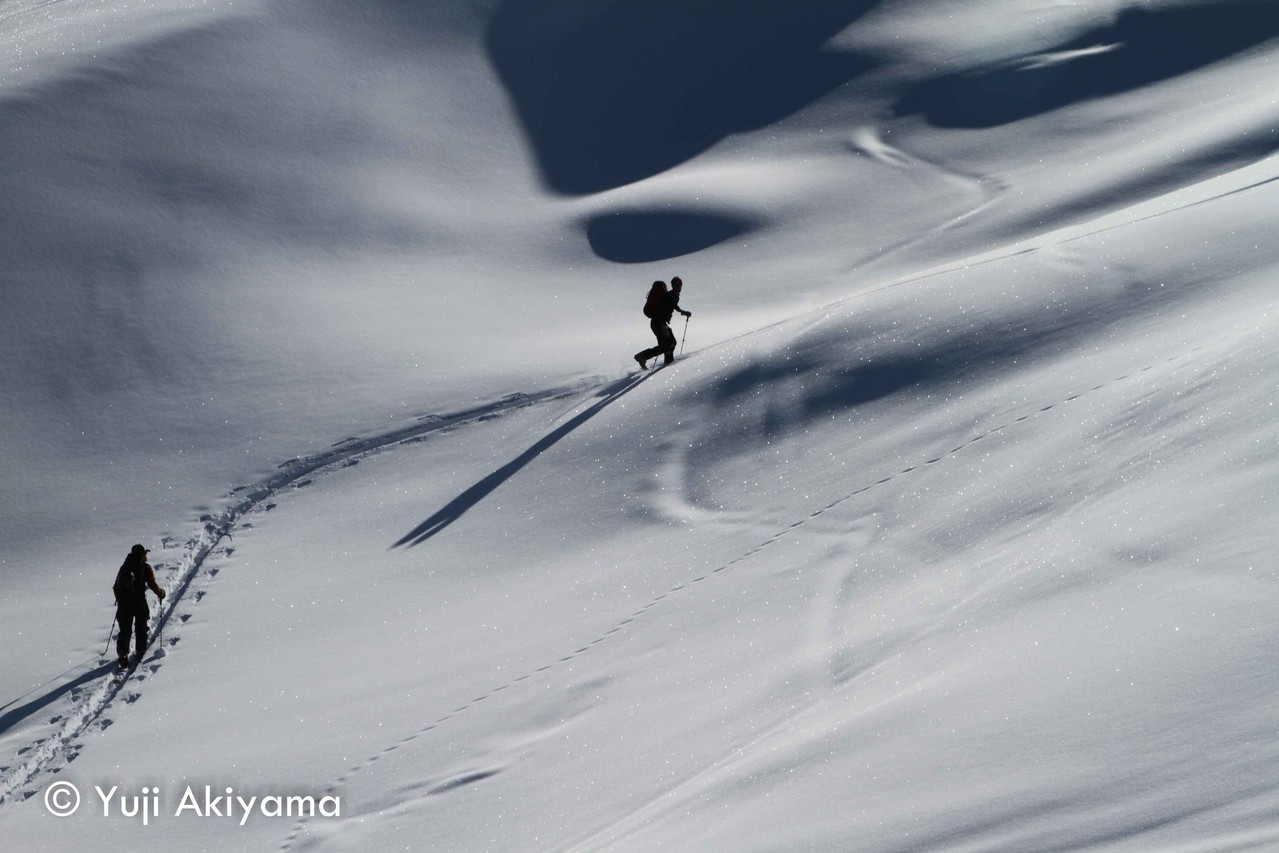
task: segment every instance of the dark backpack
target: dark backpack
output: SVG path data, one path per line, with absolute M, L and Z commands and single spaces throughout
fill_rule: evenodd
M 146 564 L 140 560 L 126 559 L 118 571 L 112 588 L 118 603 L 132 601 L 139 597 L 145 595 L 146 583 L 144 568 Z
M 656 284 L 649 290 L 643 310 L 645 316 L 651 318 L 659 317 L 662 307 L 663 298 L 667 292 Z

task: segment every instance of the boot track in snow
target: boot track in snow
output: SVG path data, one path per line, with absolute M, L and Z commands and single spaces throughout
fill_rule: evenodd
M 70 682 L 54 688 L 55 692 L 71 692 L 75 705 L 61 714 L 59 730 L 24 749 L 12 766 L 0 776 L 0 806 L 14 800 L 24 800 L 37 793 L 44 776 L 61 771 L 83 749 L 82 737 L 92 729 L 103 730 L 113 723 L 105 714 L 120 698 L 130 705 L 140 697 L 135 688 L 159 670 L 167 651 L 177 645 L 181 637 L 165 631 L 181 606 L 188 601 L 198 602 L 204 592 L 188 595 L 207 558 L 225 542 L 242 518 L 282 489 L 298 484 L 308 475 L 327 469 L 338 469 L 358 463 L 358 458 L 439 431 L 488 419 L 547 402 L 565 399 L 620 384 L 615 380 L 597 379 L 538 392 L 511 394 L 496 401 L 447 415 L 427 415 L 400 429 L 371 437 L 346 439 L 319 453 L 290 460 L 280 465 L 277 473 L 258 484 L 232 490 L 233 503 L 216 516 L 203 516 L 204 527 L 186 543 L 179 567 L 166 578 L 167 594 L 152 621 L 154 638 L 148 655 L 120 675 L 114 676 L 114 662 L 97 665 Z M 643 380 L 628 376 L 608 399 Z M 26 705 L 33 712 L 49 704 L 37 698 Z M 11 713 L 10 727 L 28 715 Z M 191 614 L 180 615 L 178 626 Z

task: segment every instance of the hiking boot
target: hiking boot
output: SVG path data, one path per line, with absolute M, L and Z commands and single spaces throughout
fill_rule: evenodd
M 634 359 L 639 365 L 641 369 L 647 369 L 647 360 L 640 354 L 634 355 Z

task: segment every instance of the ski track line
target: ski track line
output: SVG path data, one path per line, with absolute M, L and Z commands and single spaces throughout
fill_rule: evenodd
M 286 487 L 302 485 L 306 476 L 336 466 L 340 469 L 357 463 L 360 457 L 428 435 L 544 403 L 588 393 L 618 381 L 614 378 L 601 378 L 533 393 L 515 393 L 484 405 L 446 415 L 426 415 L 407 426 L 377 436 L 344 439 L 323 452 L 282 462 L 277 473 L 257 485 L 236 487 L 230 494 L 241 498 L 216 516 L 201 516 L 204 527 L 185 544 L 185 556 L 165 580 L 166 594 L 152 623 L 155 628 L 151 648 L 158 650 L 120 679 L 105 676 L 99 685 L 71 690 L 73 707 L 61 714 L 59 730 L 19 751 L 16 762 L 0 777 L 0 807 L 13 800 L 23 801 L 38 792 L 37 782 L 45 773 L 57 773 L 75 759 L 84 745 L 80 738 L 95 727 L 101 732 L 113 723 L 102 715 L 120 699 L 131 705 L 142 695 L 134 690 L 162 667 L 160 662 L 182 637 L 164 633 L 179 607 L 189 599 L 197 604 L 207 591 L 199 590 L 187 597 L 207 558 L 232 538 L 232 530 L 243 517 Z M 178 615 L 179 626 L 191 616 L 189 610 Z
M 980 254 L 972 260 L 963 259 L 893 281 L 850 296 L 841 297 L 807 312 L 809 316 L 827 312 L 867 297 L 950 274 L 1004 261 L 1097 236 L 1262 188 L 1279 181 L 1279 174 L 1195 200 L 1169 206 L 1133 219 L 1073 234 L 1069 232 L 1123 212 L 1126 208 L 1118 208 L 1079 225 L 1067 225 L 1036 238 L 1028 238 L 1015 242 L 996 255 Z M 934 233 L 939 234 L 991 205 L 1000 198 L 999 191 L 1007 188 L 996 185 L 996 195 L 969 212 L 945 223 Z M 850 274 L 886 257 L 886 253 L 878 253 L 866 262 L 852 267 Z M 796 319 L 789 318 L 737 336 L 741 337 Z M 1138 202 L 1130 207 L 1152 203 L 1156 198 Z M 1170 195 L 1188 188 L 1182 187 L 1164 194 Z M 908 241 L 889 251 L 909 245 L 914 241 Z M 1216 176 L 1200 183 L 1224 177 Z
M 617 622 L 607 631 L 569 653 L 496 687 L 456 707 L 363 761 L 352 766 L 325 789 L 325 794 L 338 796 L 341 787 L 354 776 L 372 767 L 382 758 L 442 727 L 451 720 L 501 692 L 542 675 L 587 653 L 619 633 L 670 597 L 712 578 L 748 560 L 810 521 L 858 497 L 888 484 L 905 475 L 931 467 L 987 438 L 1005 431 L 1064 405 L 1149 372 L 1158 366 L 1187 360 L 1222 338 L 1198 345 L 1178 355 L 1160 359 L 1142 367 L 1133 369 L 1048 404 L 1030 408 L 1027 412 L 976 434 L 953 447 L 854 490 L 792 522 L 784 524 L 777 532 L 723 565 L 672 586 Z M 289 852 L 300 839 L 309 821 L 304 818 L 296 823 L 292 831 L 278 848 Z
M 1200 199 L 1170 206 L 1130 220 L 1075 234 L 1069 232 L 1105 218 L 1117 215 L 1127 208 L 1120 208 L 1101 215 L 1080 225 L 1062 227 L 1040 236 L 1040 242 L 1026 245 L 1036 238 L 1025 238 L 1008 245 L 997 254 L 983 253 L 968 256 L 849 295 L 839 297 L 794 316 L 786 317 L 734 335 L 697 352 L 709 351 L 802 319 L 824 315 L 850 304 L 887 292 L 943 276 L 1000 262 L 1119 230 L 1144 222 L 1256 190 L 1279 181 L 1279 174 Z M 999 200 L 1001 187 L 996 187 L 994 196 L 968 212 L 943 223 L 937 233 L 947 230 Z M 848 269 L 850 275 L 887 256 L 882 252 Z M 931 163 L 935 168 L 956 176 L 966 175 Z M 894 251 L 914 241 L 906 242 L 887 251 Z M 1131 206 L 1151 203 L 1155 199 L 1148 199 Z M 1169 195 L 1187 188 L 1183 187 L 1164 194 Z M 975 176 L 967 175 L 970 179 L 977 180 Z
M 977 216 L 1003 198 L 1013 186 L 1009 182 L 996 176 L 964 171 L 926 158 L 905 149 L 900 149 L 883 142 L 872 127 L 868 142 L 865 137 L 852 143 L 853 148 L 893 168 L 904 170 L 920 165 L 941 175 L 967 184 L 981 199 L 976 205 L 943 221 L 921 233 L 874 252 L 853 264 L 846 272 L 863 272 L 888 257 L 938 237 L 966 221 Z

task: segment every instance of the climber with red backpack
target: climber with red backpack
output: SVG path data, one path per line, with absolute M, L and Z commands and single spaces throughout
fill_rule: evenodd
M 644 315 L 650 318 L 650 327 L 657 340 L 657 345 L 635 354 L 634 358 L 642 369 L 647 367 L 647 362 L 659 355 L 664 355 L 664 364 L 671 364 L 675 358 L 676 338 L 669 325 L 674 313 L 677 312 L 691 319 L 692 312 L 683 310 L 679 305 L 679 300 L 682 289 L 682 280 L 678 277 L 673 277 L 669 291 L 664 281 L 655 281 L 651 287 L 644 306 Z

